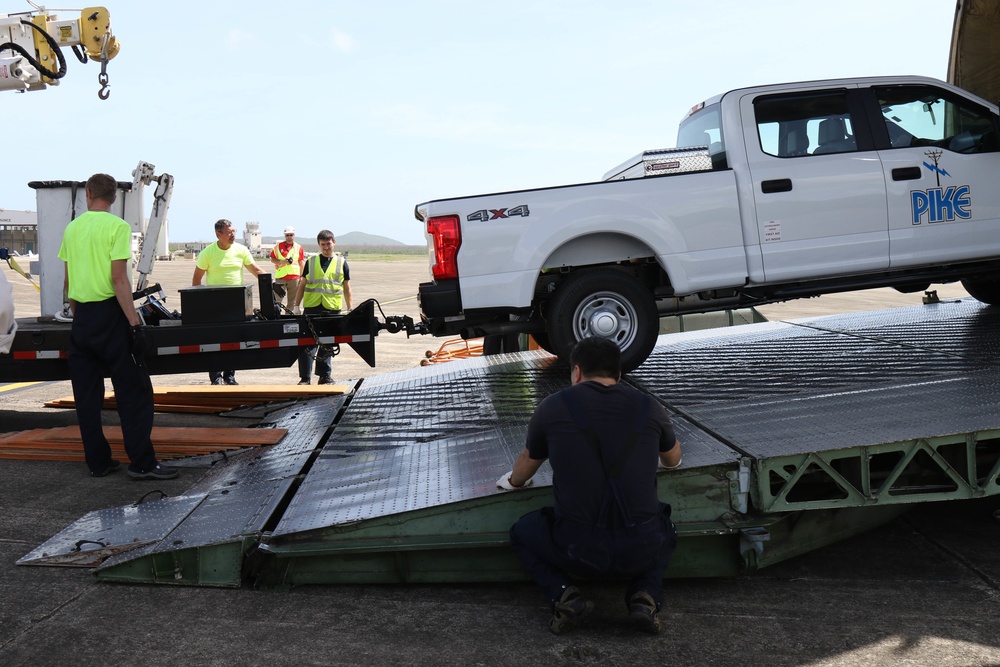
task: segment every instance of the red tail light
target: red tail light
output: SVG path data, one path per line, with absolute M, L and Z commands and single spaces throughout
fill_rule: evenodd
M 432 237 L 433 242 L 434 260 L 432 267 L 432 275 L 435 280 L 452 279 L 458 278 L 457 254 L 461 244 L 461 233 L 459 216 L 450 216 L 432 217 L 427 220 L 427 231 Z

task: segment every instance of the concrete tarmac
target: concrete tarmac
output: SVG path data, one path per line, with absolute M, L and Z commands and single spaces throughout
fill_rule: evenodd
M 121 471 L 100 479 L 90 479 L 83 464 L 0 460 L 0 665 L 581 665 L 931 665 L 935 667 L 1000 665 L 1000 498 L 922 505 L 880 529 L 770 567 L 750 577 L 669 581 L 661 635 L 637 635 L 626 625 L 620 584 L 586 585 L 598 606 L 590 623 L 564 638 L 551 635 L 546 628 L 548 612 L 531 584 L 406 586 L 388 585 L 307 586 L 290 590 L 217 589 L 99 583 L 87 569 L 17 567 L 14 562 L 88 511 L 132 503 L 154 488 L 178 496 L 196 480 L 199 473 L 187 469 L 178 480 L 133 483 Z M 68 381 L 0 387 L 0 432 L 76 423 L 73 412 L 42 408 L 43 401 L 71 394 Z M 436 348 L 438 340 L 413 341 L 397 361 L 372 369 L 334 364 L 336 380 L 418 365 L 418 350 Z M 875 290 L 827 307 L 833 312 L 891 305 L 902 296 Z M 251 421 L 224 417 L 157 414 L 156 425 L 242 425 Z M 760 309 L 771 318 L 813 315 L 824 297 Z M 297 381 L 294 369 L 240 371 L 240 383 Z M 156 377 L 153 384 L 205 383 L 207 375 Z M 903 304 L 919 303 L 919 295 L 907 295 Z M 105 411 L 105 421 L 115 424 L 117 415 Z M 360 277 L 365 267 L 351 268 Z

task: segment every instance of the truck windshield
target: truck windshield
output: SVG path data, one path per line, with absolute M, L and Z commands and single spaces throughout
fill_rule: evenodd
M 677 147 L 707 146 L 711 155 L 723 153 L 725 149 L 721 126 L 721 119 L 719 109 L 719 104 L 713 104 L 703 108 L 687 117 L 679 126 L 677 142 Z

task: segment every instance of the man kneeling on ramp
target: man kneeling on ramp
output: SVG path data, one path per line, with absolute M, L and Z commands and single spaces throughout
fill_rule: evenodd
M 587 338 L 579 342 L 571 353 L 571 386 L 543 399 L 529 422 L 525 447 L 509 472 L 497 480 L 498 487 L 510 490 L 531 486 L 531 478 L 547 458 L 551 464 L 555 505 L 523 515 L 510 530 L 511 545 L 522 566 L 542 589 L 554 612 L 548 628 L 557 635 L 574 628 L 595 607 L 572 582 L 571 577 L 594 579 L 630 578 L 625 598 L 630 623 L 641 630 L 656 634 L 660 626 L 658 614 L 663 602 L 662 579 L 676 544 L 676 530 L 670 519 L 670 506 L 659 501 L 657 493 L 657 469 L 677 468 L 681 462 L 681 448 L 664 408 L 650 397 L 620 383 L 620 348 L 609 339 Z

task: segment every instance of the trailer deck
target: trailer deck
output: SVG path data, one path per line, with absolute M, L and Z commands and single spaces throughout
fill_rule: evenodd
M 1000 494 L 1000 343 L 1000 310 L 966 300 L 914 307 L 662 336 L 651 358 L 625 380 L 663 403 L 672 414 L 685 451 L 683 468 L 660 474 L 660 497 L 672 505 L 681 540 L 667 576 L 725 576 L 752 571 L 884 523 L 916 503 Z M 522 448 L 528 419 L 540 399 L 567 385 L 567 370 L 541 351 L 466 360 L 366 378 L 346 397 L 313 400 L 272 413 L 264 420 L 291 431 L 280 444 L 220 461 L 183 495 L 91 513 L 17 562 L 95 567 L 104 580 L 219 586 L 287 586 L 311 583 L 501 581 L 525 578 L 507 547 L 507 529 L 519 515 L 551 502 L 550 469 L 544 464 L 532 489 L 501 493 L 493 484 Z

